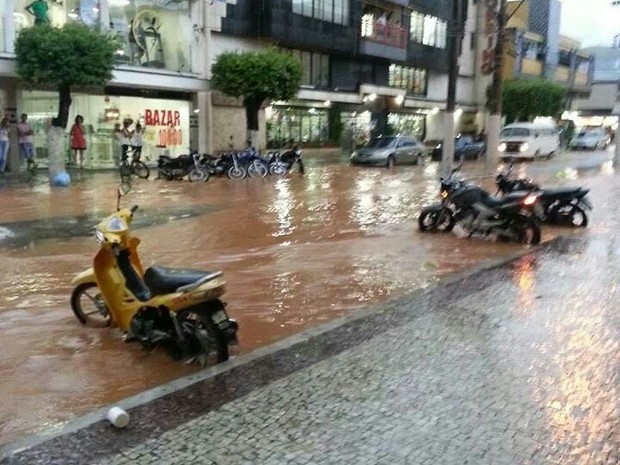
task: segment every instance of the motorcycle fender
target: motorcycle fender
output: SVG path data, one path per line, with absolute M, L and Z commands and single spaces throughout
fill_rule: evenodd
M 96 282 L 94 268 L 90 268 L 76 275 L 71 281 L 71 285 L 75 287 L 81 284 L 87 283 Z
M 443 206 L 442 202 L 437 202 L 423 208 L 420 213 L 431 212 L 437 212 L 442 210 Z

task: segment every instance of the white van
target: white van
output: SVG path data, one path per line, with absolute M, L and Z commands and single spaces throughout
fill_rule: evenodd
M 559 132 L 554 125 L 535 123 L 515 123 L 505 126 L 500 135 L 500 144 L 498 148 L 502 159 L 515 158 L 533 159 L 546 157 L 551 158 L 558 150 L 560 145 Z

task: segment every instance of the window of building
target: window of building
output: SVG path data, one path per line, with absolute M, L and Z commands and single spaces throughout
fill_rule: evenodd
M 392 64 L 389 69 L 389 86 L 406 89 L 408 94 L 419 95 L 425 95 L 427 90 L 427 74 L 426 70 L 422 69 L 401 66 Z
M 422 44 L 439 48 L 446 48 L 447 44 L 447 22 L 434 16 L 426 15 L 415 11 L 411 13 L 410 34 L 411 40 Z
M 38 18 L 25 9 L 32 4 L 34 0 L 14 0 L 14 20 L 16 33 L 23 28 L 33 26 L 36 22 L 47 22 L 55 26 L 61 26 L 69 22 L 79 22 L 93 27 L 99 23 L 99 0 L 65 0 L 61 2 L 46 1 L 47 11 L 44 9 L 35 9 L 41 17 Z
M 164 2 L 157 0 L 109 0 L 110 28 L 115 34 L 118 41 L 121 45 L 117 54 L 117 64 L 155 68 L 161 68 L 181 72 L 191 72 L 190 53 L 192 34 L 192 26 L 189 1 L 185 0 L 177 2 Z
M 329 86 L 329 55 L 305 51 L 295 50 L 290 50 L 289 53 L 300 61 L 302 65 L 302 85 L 307 85 L 325 88 Z
M 350 0 L 292 0 L 292 11 L 293 13 L 339 24 L 347 24 L 349 15 Z

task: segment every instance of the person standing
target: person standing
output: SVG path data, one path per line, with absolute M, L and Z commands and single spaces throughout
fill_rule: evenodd
M 9 131 L 8 120 L 5 116 L 0 122 L 0 175 L 4 174 L 6 167 L 9 145 Z
M 132 135 L 133 137 L 133 132 L 130 128 L 133 123 L 133 119 L 128 118 L 123 121 L 123 126 L 120 133 L 119 140 L 121 147 L 121 159 L 126 159 L 128 150 L 131 143 Z
M 83 118 L 81 115 L 77 115 L 74 123 L 70 131 L 71 148 L 73 152 L 73 161 L 78 169 L 82 169 L 83 165 L 83 158 L 84 152 L 87 147 L 85 135 L 84 133 Z
M 131 144 L 133 148 L 133 160 L 140 160 L 141 156 L 142 149 L 143 143 L 143 129 L 142 125 L 138 122 L 135 127 L 131 140 Z
M 37 166 L 34 160 L 34 140 L 33 135 L 34 133 L 28 121 L 28 115 L 24 113 L 21 116 L 21 120 L 17 126 L 19 146 L 21 155 L 26 159 L 28 170 L 33 169 Z
M 35 0 L 27 6 L 24 9 L 34 17 L 34 25 L 46 25 L 50 23 L 48 15 L 49 6 L 45 0 Z

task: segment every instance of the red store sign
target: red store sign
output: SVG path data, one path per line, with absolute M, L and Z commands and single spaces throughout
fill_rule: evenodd
M 497 32 L 497 18 L 498 0 L 484 0 L 486 7 L 486 12 L 484 20 L 485 24 L 484 32 L 486 37 L 486 46 L 482 53 L 482 58 L 481 71 L 485 74 L 492 74 L 495 64 L 495 48 Z
M 158 146 L 177 146 L 182 145 L 183 140 L 180 119 L 180 111 L 162 110 L 155 110 L 147 109 L 145 112 L 145 126 L 164 126 L 158 132 L 156 141 Z

